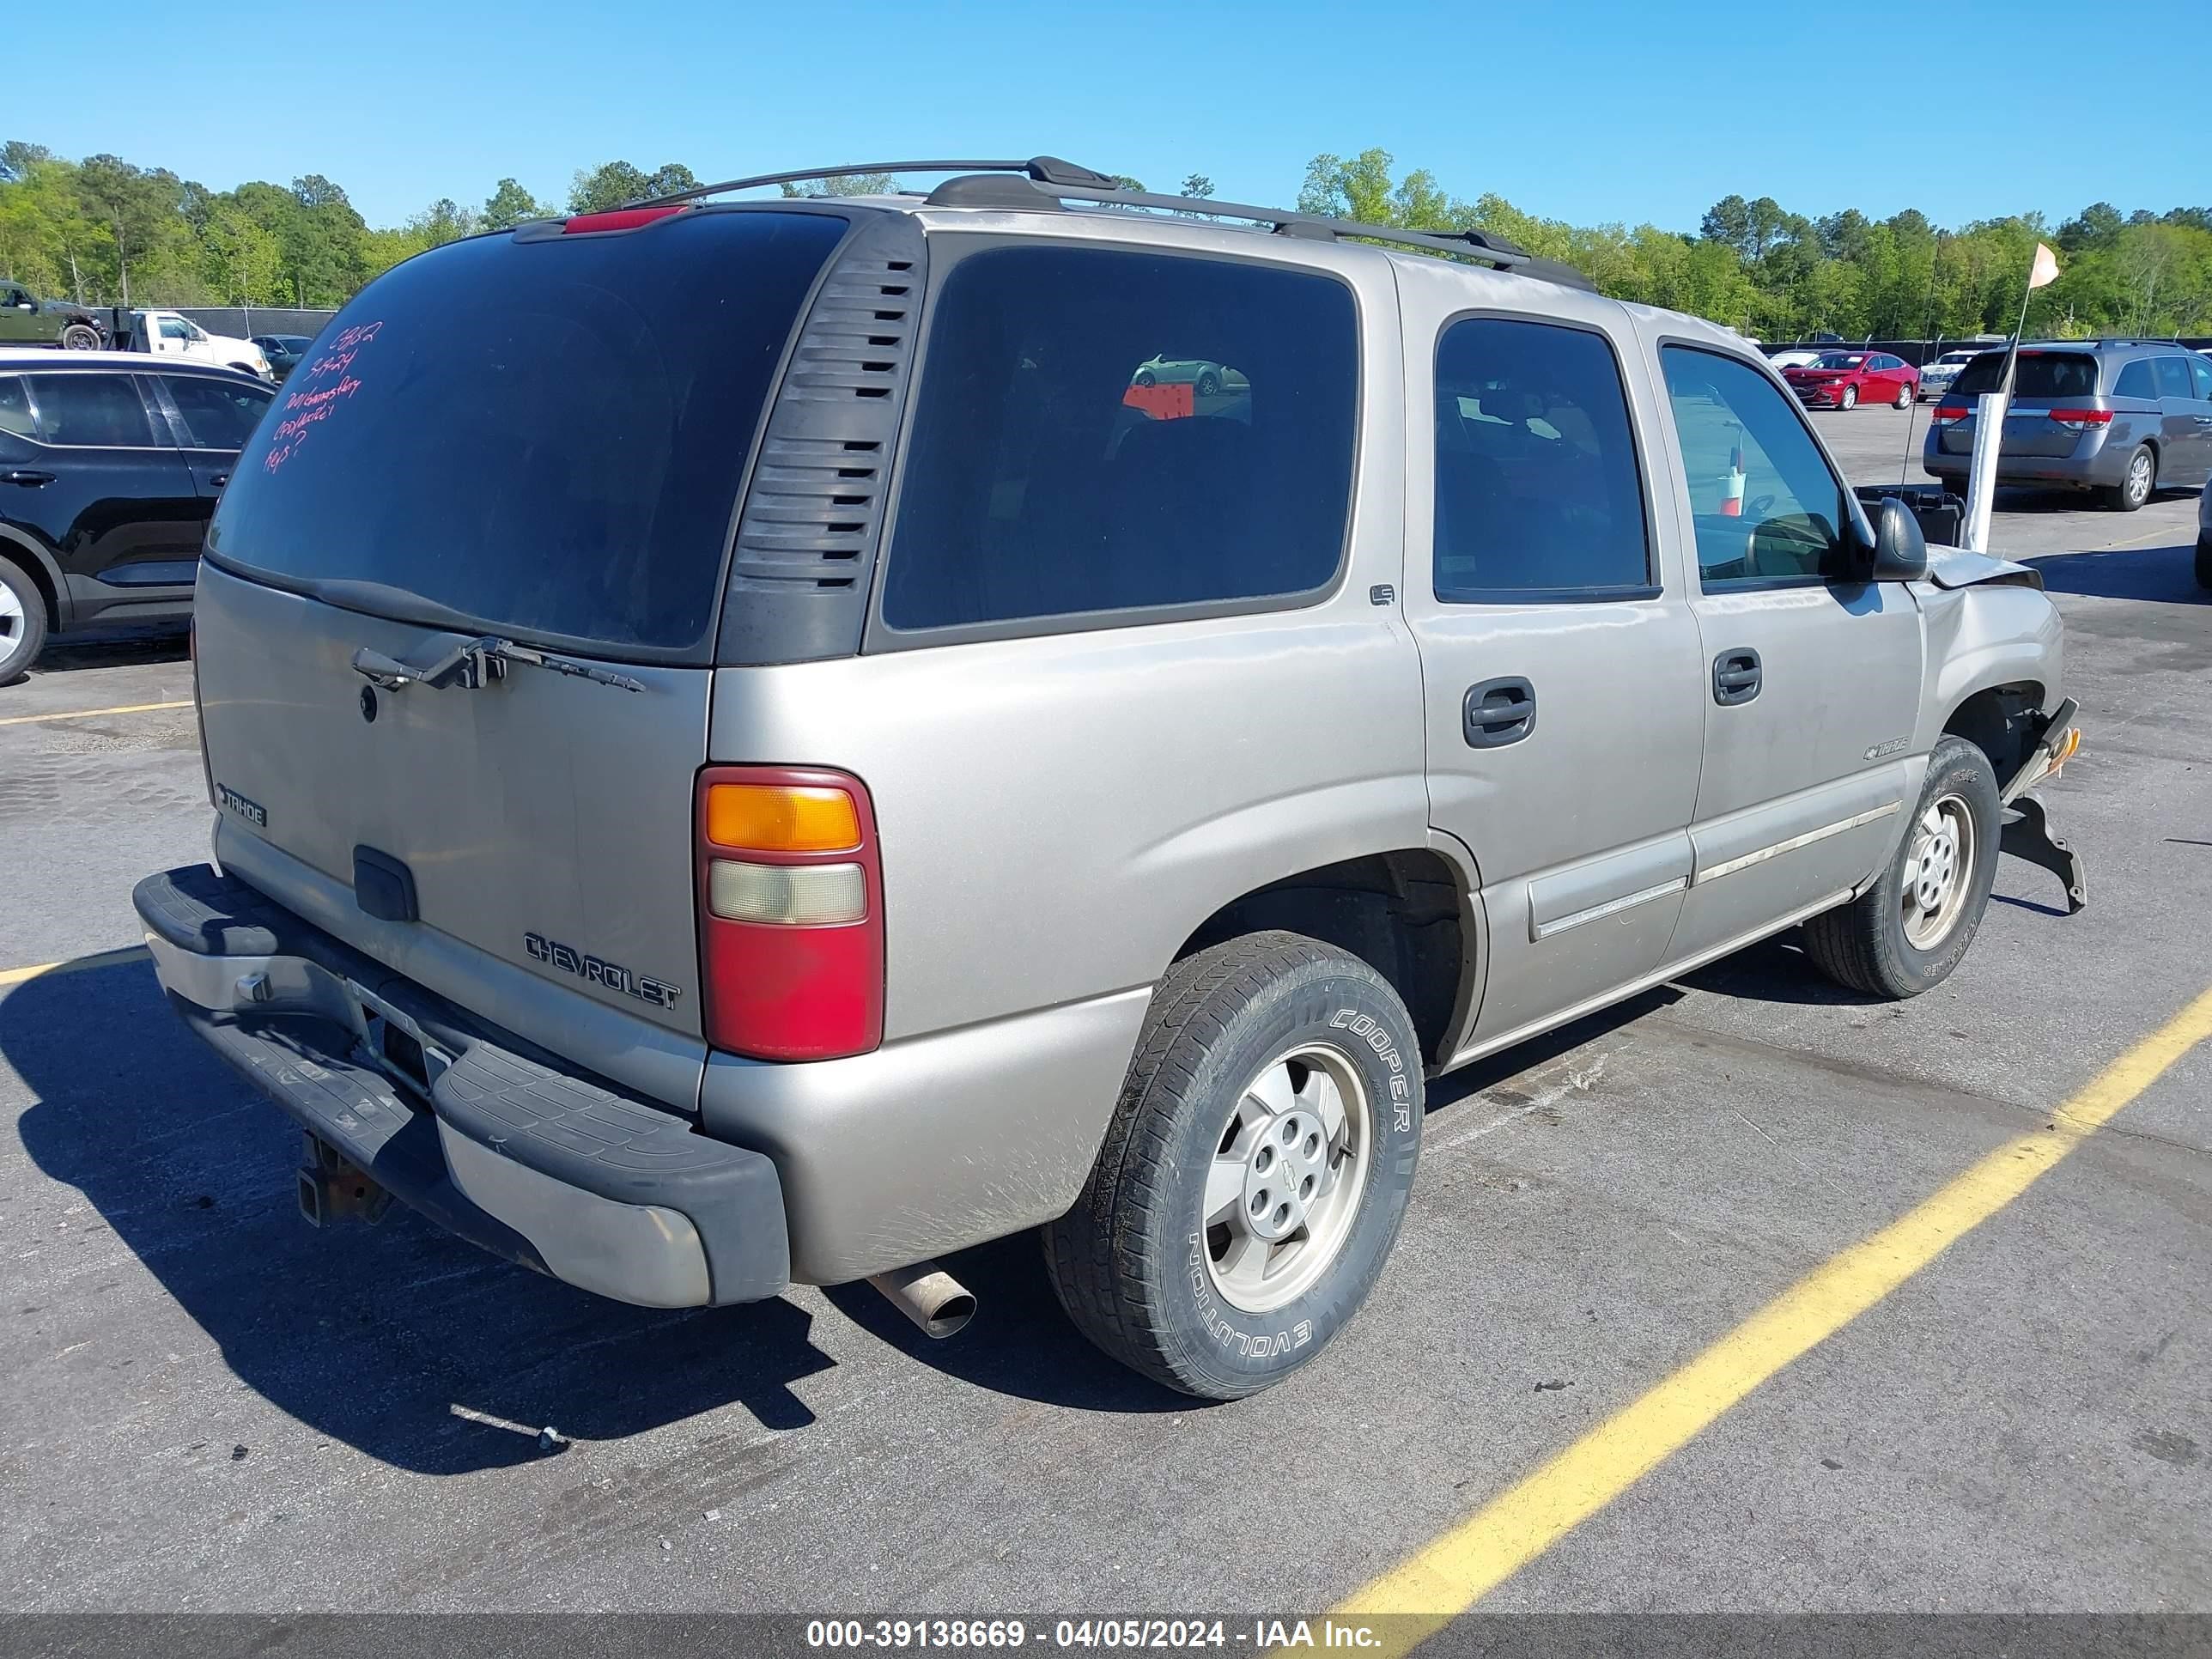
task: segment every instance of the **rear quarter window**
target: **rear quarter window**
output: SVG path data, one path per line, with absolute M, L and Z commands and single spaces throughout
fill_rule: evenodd
M 1035 246 L 981 250 L 957 262 L 943 282 L 927 345 L 884 586 L 882 622 L 895 631 L 1024 623 L 1044 618 L 1266 601 L 1316 592 L 1332 582 L 1342 557 L 1348 520 L 1358 387 L 1358 316 L 1350 290 L 1333 277 L 1254 264 L 1131 251 Z
M 2150 361 L 2138 360 L 2126 364 L 2120 370 L 2112 394 L 2115 398 L 2151 400 L 2158 396 Z
M 272 399 L 270 391 L 259 386 L 230 382 L 202 376 L 170 375 L 162 377 L 162 384 L 184 420 L 191 446 L 198 448 L 236 451 L 245 444 Z
M 207 544 L 217 562 L 313 592 L 319 583 L 367 582 L 503 632 L 696 659 L 710 649 L 736 495 L 776 370 L 805 296 L 847 226 L 836 215 L 710 210 L 629 233 L 520 240 L 504 234 L 455 242 L 406 262 L 368 286 L 318 337 L 246 445 Z

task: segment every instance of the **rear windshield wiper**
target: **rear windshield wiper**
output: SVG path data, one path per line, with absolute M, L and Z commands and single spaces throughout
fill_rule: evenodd
M 497 636 L 485 635 L 462 641 L 431 662 L 420 665 L 394 659 L 365 647 L 357 650 L 351 662 L 355 671 L 382 689 L 396 691 L 416 683 L 434 689 L 451 683 L 468 690 L 505 678 L 508 664 L 519 662 L 632 692 L 645 692 L 647 686 L 636 678 L 581 660 L 547 653 Z

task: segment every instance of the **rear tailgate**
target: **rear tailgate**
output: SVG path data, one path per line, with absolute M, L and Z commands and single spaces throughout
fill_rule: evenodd
M 359 295 L 297 369 L 240 460 L 212 526 L 197 609 L 206 749 L 232 868 L 374 957 L 559 1053 L 623 1046 L 602 1014 L 579 1022 L 577 998 L 658 1029 L 648 1048 L 700 1034 L 691 823 L 731 522 L 747 458 L 796 318 L 847 222 L 827 213 L 696 212 L 609 234 L 502 234 L 452 245 L 398 267 Z M 480 636 L 523 647 L 483 674 L 406 680 L 392 667 L 428 668 Z M 535 982 L 566 994 L 517 994 Z
M 709 669 L 627 665 L 645 690 L 635 693 L 519 665 L 483 688 L 377 690 L 351 665 L 362 649 L 403 660 L 431 661 L 465 636 L 357 613 L 209 568 L 200 579 L 196 626 L 207 754 L 231 861 L 256 884 L 312 915 L 319 909 L 283 868 L 234 844 L 248 834 L 346 889 L 355 886 L 357 859 L 394 860 L 410 878 L 421 927 L 676 1032 L 698 1034 L 690 825 L 692 779 L 702 760 Z M 368 914 L 360 897 L 331 931 L 410 975 L 445 976 Z M 520 1033 L 566 1053 L 556 1030 Z M 469 1006 L 468 986 L 431 987 Z

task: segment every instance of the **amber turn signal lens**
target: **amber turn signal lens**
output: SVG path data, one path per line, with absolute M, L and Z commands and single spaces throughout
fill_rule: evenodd
M 705 814 L 707 839 L 718 847 L 762 851 L 801 853 L 846 851 L 859 847 L 861 834 L 857 810 L 850 794 L 834 787 L 716 783 L 708 787 Z

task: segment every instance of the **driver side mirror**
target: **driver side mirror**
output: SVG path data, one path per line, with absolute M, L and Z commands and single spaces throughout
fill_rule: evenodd
M 1929 559 L 1924 538 L 1917 519 L 1905 501 L 1894 495 L 1882 498 L 1875 518 L 1875 538 L 1869 579 L 1875 581 L 1906 581 L 1923 579 L 1928 574 Z

